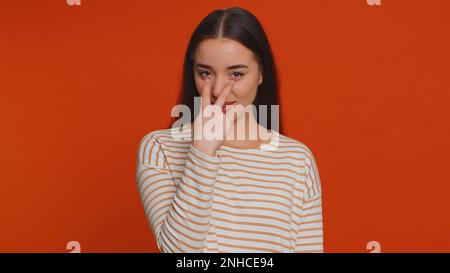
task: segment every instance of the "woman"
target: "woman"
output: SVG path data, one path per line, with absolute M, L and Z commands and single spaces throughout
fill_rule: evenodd
M 242 106 L 278 105 L 278 89 L 275 65 L 269 43 L 261 25 L 255 16 L 240 7 L 214 11 L 204 18 L 192 35 L 185 57 L 182 93 L 182 103 L 192 111 L 187 117 L 189 122 L 172 128 L 158 130 L 145 135 L 140 143 L 137 156 L 137 184 L 144 209 L 159 248 L 163 252 L 323 252 L 321 185 L 318 170 L 312 153 L 305 144 L 282 134 L 272 116 L 270 125 L 263 122 L 263 117 L 252 111 L 230 111 Z M 195 96 L 201 96 L 201 111 L 195 117 L 194 100 Z M 209 131 L 205 128 L 211 120 L 224 122 Z M 257 138 L 250 138 L 250 128 L 258 128 Z M 234 140 L 235 132 L 245 136 Z M 212 108 L 216 110 L 213 115 L 205 114 Z

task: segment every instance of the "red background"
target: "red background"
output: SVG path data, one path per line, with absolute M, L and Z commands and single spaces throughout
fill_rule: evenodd
M 322 180 L 325 252 L 368 252 L 365 245 L 372 240 L 380 242 L 382 252 L 450 252 L 449 192 L 450 132 L 449 128 L 450 0 L 382 0 L 380 6 L 369 6 L 365 0 L 253 1 L 118 1 L 82 0 L 81 6 L 68 6 L 65 1 L 3 1 L 0 10 L 0 105 L 1 121 L 0 252 L 67 252 L 66 243 L 73 240 L 80 242 L 82 252 L 153 252 L 157 249 L 139 199 L 135 181 L 135 162 L 138 143 L 145 134 L 168 125 L 171 107 L 176 103 L 180 86 L 182 62 L 190 35 L 201 19 L 214 9 L 236 6 L 247 8 L 257 16 L 265 28 L 272 45 L 280 75 L 282 112 L 287 135 L 308 145 L 315 155 Z

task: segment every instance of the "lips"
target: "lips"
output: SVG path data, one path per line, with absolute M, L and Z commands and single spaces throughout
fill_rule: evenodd
M 236 101 L 228 101 L 224 103 L 224 105 L 228 105 L 236 103 Z M 211 101 L 211 104 L 215 104 L 216 101 Z
M 222 112 L 225 113 L 227 112 L 227 105 L 231 105 L 237 102 L 235 101 L 231 101 L 229 102 L 225 102 L 223 106 L 222 107 Z

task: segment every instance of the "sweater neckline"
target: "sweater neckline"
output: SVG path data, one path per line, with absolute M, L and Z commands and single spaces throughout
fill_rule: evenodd
M 270 141 L 259 144 L 257 147 L 247 148 L 238 148 L 225 145 L 221 145 L 218 149 L 219 150 L 241 151 L 258 151 L 269 150 L 273 150 L 278 146 L 277 144 L 279 140 L 279 132 L 269 129 L 270 133 Z M 192 140 L 193 138 L 193 131 L 191 127 L 192 126 L 186 126 L 185 131 L 186 129 L 185 133 L 189 134 Z

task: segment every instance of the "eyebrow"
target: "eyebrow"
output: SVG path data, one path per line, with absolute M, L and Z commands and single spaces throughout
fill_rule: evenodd
M 232 65 L 227 67 L 227 70 L 230 70 L 240 68 L 247 68 L 249 67 L 243 64 L 235 64 L 237 65 Z M 206 64 L 199 63 L 195 65 L 197 66 L 195 67 L 199 67 L 208 69 L 212 69 L 212 67 Z

